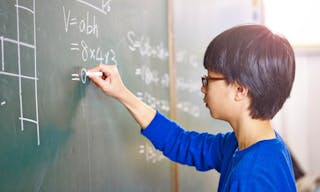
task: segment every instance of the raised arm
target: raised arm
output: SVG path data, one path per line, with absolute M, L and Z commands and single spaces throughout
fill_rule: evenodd
M 215 169 L 220 170 L 222 155 L 221 149 L 222 143 L 225 140 L 223 135 L 211 135 L 207 133 L 201 134 L 194 132 L 186 131 L 178 124 L 168 119 L 160 113 L 156 113 L 154 109 L 144 103 L 125 87 L 122 81 L 116 65 L 99 65 L 89 70 L 89 72 L 102 72 L 103 76 L 88 76 L 105 94 L 119 100 L 129 111 L 141 127 L 143 129 L 141 133 L 150 140 L 157 149 L 163 151 L 164 155 L 174 161 L 196 167 L 199 170 L 207 170 L 215 168 Z
M 101 64 L 89 70 L 91 72 L 101 72 L 104 74 L 101 76 L 88 76 L 105 94 L 114 98 L 118 100 L 125 106 L 143 130 L 150 124 L 156 113 L 155 109 L 152 108 L 143 102 L 138 98 L 129 90 L 125 86 L 122 81 L 118 70 L 116 65 L 105 65 Z

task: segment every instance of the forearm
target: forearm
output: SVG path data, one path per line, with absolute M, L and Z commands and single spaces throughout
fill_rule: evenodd
M 121 95 L 117 98 L 128 110 L 143 130 L 144 129 L 150 124 L 150 123 L 153 119 L 157 111 L 146 104 L 133 94 L 130 90 L 126 89 L 125 89 Z
M 144 130 L 150 123 L 154 117 L 156 113 L 156 111 L 147 105 L 138 98 L 130 91 L 123 84 L 116 65 L 104 65 L 100 64 L 93 68 L 88 71 L 93 72 L 103 72 L 102 76 L 89 75 L 89 77 L 105 94 L 113 97 L 120 101 L 129 111 L 141 127 Z

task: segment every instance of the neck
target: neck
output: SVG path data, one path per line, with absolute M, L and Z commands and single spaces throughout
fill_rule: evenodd
M 252 145 L 260 141 L 265 140 L 274 139 L 276 136 L 271 124 L 270 120 L 261 120 L 249 118 L 243 118 L 236 121 L 230 123 L 234 131 L 237 138 L 239 151 L 240 150 L 247 148 Z

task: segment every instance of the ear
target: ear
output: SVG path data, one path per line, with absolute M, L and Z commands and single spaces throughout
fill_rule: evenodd
M 247 98 L 248 94 L 248 88 L 242 85 L 237 82 L 234 82 L 234 83 L 233 87 L 234 85 L 235 95 L 235 101 L 240 101 Z

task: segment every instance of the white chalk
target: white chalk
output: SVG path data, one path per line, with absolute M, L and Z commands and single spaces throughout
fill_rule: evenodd
M 103 76 L 103 73 L 101 72 L 94 72 L 86 71 L 86 76 Z
M 80 81 L 80 78 L 73 78 L 70 80 L 76 81 Z
M 72 77 L 79 77 L 79 74 L 71 74 Z
M 82 68 L 80 72 L 80 78 L 83 84 L 85 84 L 87 80 L 87 77 L 94 76 L 101 76 L 99 77 L 103 76 L 103 73 L 101 72 L 92 72 L 88 71 L 84 68 Z

